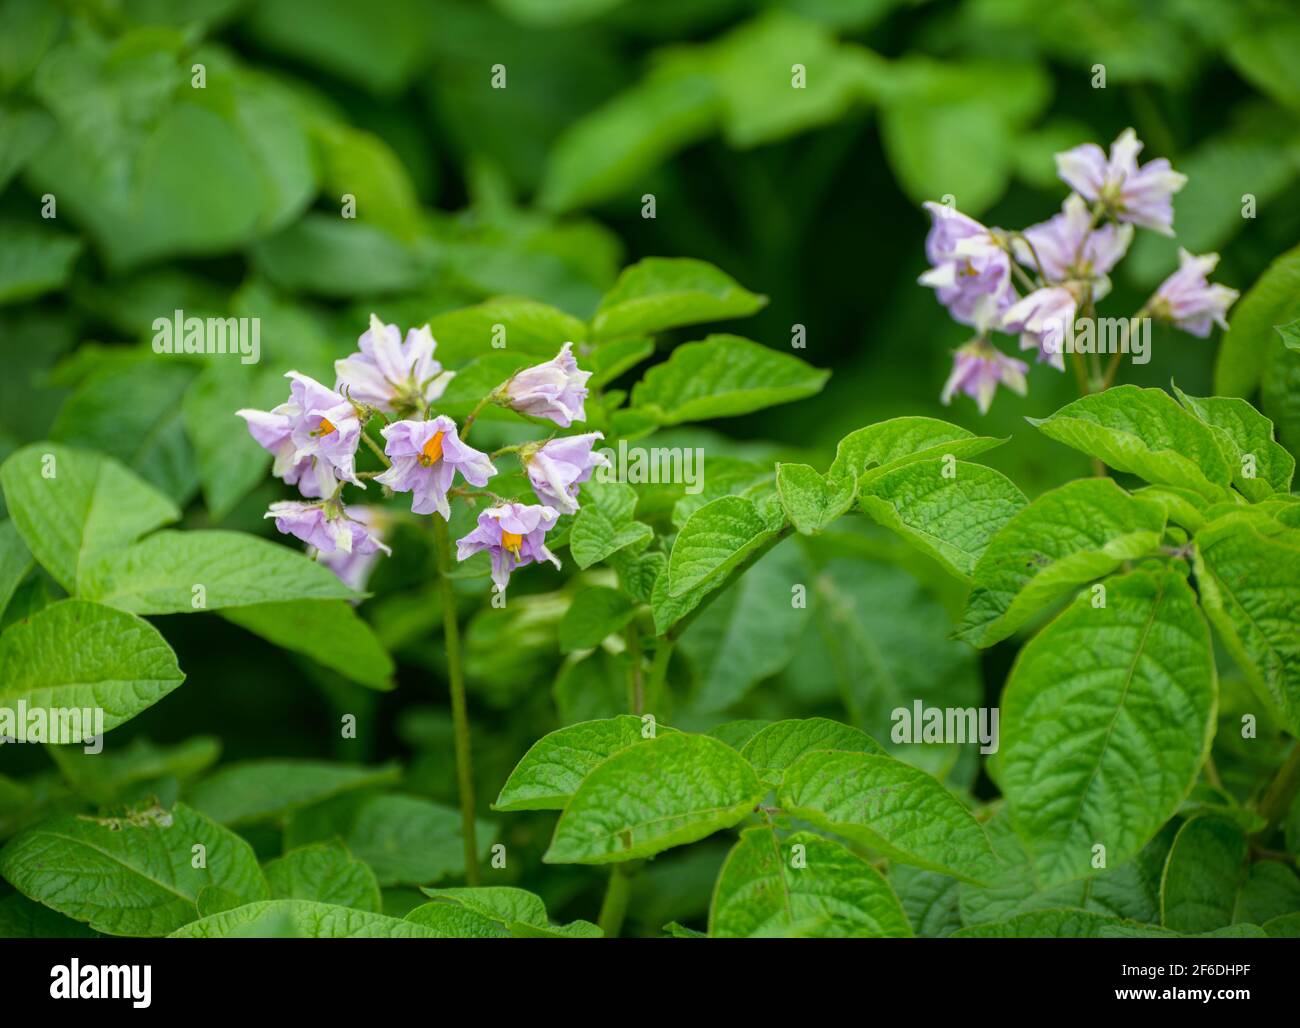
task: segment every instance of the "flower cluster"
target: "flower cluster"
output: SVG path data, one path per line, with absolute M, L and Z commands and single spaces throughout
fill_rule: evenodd
M 254 439 L 274 456 L 273 474 L 298 489 L 304 499 L 273 503 L 267 513 L 280 532 L 302 539 L 317 558 L 354 589 L 361 589 L 380 554 L 392 554 L 383 539 L 390 516 L 381 508 L 343 503 L 343 485 L 366 488 L 367 477 L 390 493 L 410 493 L 412 513 L 451 518 L 450 498 L 459 494 L 470 501 L 485 494 L 497 502 L 479 514 L 476 528 L 457 542 L 460 561 L 485 550 L 490 554 L 493 581 L 503 592 L 513 569 L 544 560 L 560 566 L 544 539 L 562 515 L 578 511 L 579 486 L 608 460 L 594 449 L 601 432 L 556 437 L 486 454 L 464 441 L 480 409 L 491 402 L 566 428 L 585 419 L 588 373 L 580 370 L 568 342 L 552 360 L 522 370 L 492 391 L 462 424 L 433 410 L 453 376 L 433 357 L 437 345 L 427 325 L 405 333 L 372 315 L 369 329 L 358 339 L 358 351 L 335 363 L 336 381 L 332 389 L 305 375 L 290 371 L 290 399 L 270 411 L 240 410 Z M 516 452 L 539 503 L 526 503 L 478 492 L 498 473 L 492 458 Z M 362 442 L 381 454 L 387 467 L 382 473 L 357 473 L 354 460 Z M 383 447 L 365 432 L 374 418 L 381 420 Z
M 1056 155 L 1058 176 L 1073 189 L 1056 216 L 1018 232 L 990 228 L 946 205 L 926 203 L 933 222 L 925 246 L 930 267 L 918 281 L 932 288 L 953 319 L 976 330 L 977 337 L 955 351 L 953 369 L 940 397 L 946 405 L 957 391 L 974 398 L 981 412 L 987 412 L 999 384 L 1025 395 L 1027 364 L 1004 355 L 989 339 L 993 331 L 1018 336 L 1020 349 L 1036 352 L 1037 360 L 1062 370 L 1078 318 L 1094 316 L 1095 304 L 1111 291 L 1110 272 L 1126 254 L 1137 227 L 1173 236 L 1173 196 L 1187 181 L 1163 157 L 1139 166 L 1137 159 L 1143 145 L 1129 128 L 1114 142 L 1108 156 L 1092 142 Z M 1239 292 L 1206 280 L 1219 258 L 1214 254 L 1195 256 L 1180 250 L 1180 268 L 1168 278 L 1129 323 L 1148 316 L 1164 320 L 1194 335 L 1206 337 L 1215 323 L 1226 328 L 1225 314 Z M 1107 385 L 1116 365 L 1103 381 L 1094 368 L 1093 386 Z

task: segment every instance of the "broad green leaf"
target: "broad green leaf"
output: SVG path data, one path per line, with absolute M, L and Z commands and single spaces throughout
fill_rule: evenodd
M 669 328 L 747 316 L 754 313 L 766 304 L 766 297 L 749 292 L 723 271 L 706 262 L 689 258 L 668 258 L 648 257 L 625 269 L 613 287 L 603 296 L 592 320 L 592 336 L 597 341 L 632 335 L 652 335 Z
M 1229 330 L 1224 336 L 1217 354 L 1214 379 L 1214 393 L 1222 395 L 1248 397 L 1259 387 L 1272 349 L 1283 346 L 1274 328 L 1300 318 L 1300 247 L 1295 247 L 1275 259 L 1233 308 Z
M 0 480 L 11 519 L 36 560 L 69 592 L 76 590 L 80 567 L 98 553 L 120 549 L 146 533 L 181 517 L 174 503 L 113 459 L 44 441 L 27 446 L 11 455 L 0 468 Z
M 1300 939 L 1300 912 L 1275 917 L 1262 926 L 1268 937 L 1275 938 L 1283 938 Z
M 651 416 L 662 426 L 741 415 L 812 396 L 821 391 L 830 373 L 812 366 L 798 358 L 738 336 L 714 334 L 701 341 L 683 344 L 675 349 L 667 361 L 651 367 L 632 391 L 632 407 Z
M 1235 899 L 1232 915 L 1232 921 L 1264 925 L 1277 918 L 1300 912 L 1300 878 L 1292 868 L 1280 861 L 1260 860 L 1250 865 L 1249 872 Z
M 787 768 L 777 794 L 777 804 L 786 813 L 880 852 L 898 861 L 970 880 L 980 880 L 992 871 L 993 852 L 984 831 L 961 803 L 934 778 L 896 759 L 876 753 L 811 751 Z
M 840 440 L 827 477 L 832 480 L 849 478 L 856 482 L 870 469 L 875 477 L 908 463 L 950 455 L 957 458 L 971 457 L 1002 444 L 1005 440 L 975 435 L 963 428 L 938 419 L 907 415 L 857 429 Z
M 1223 499 L 1234 472 L 1215 431 L 1161 389 L 1123 385 L 1077 399 L 1046 419 L 1027 419 L 1048 436 L 1103 461 L 1116 470 L 1130 472 L 1149 482 L 1191 489 L 1211 500 Z
M 616 572 L 620 587 L 638 603 L 651 603 L 656 582 L 667 568 L 667 555 L 658 549 L 638 553 L 628 549 L 623 549 L 609 555 L 607 562 Z
M 1031 617 L 1088 582 L 1111 573 L 1125 562 L 1153 553 L 1159 545 L 1166 524 L 1161 506 L 1130 496 L 1107 477 L 1076 480 L 1042 495 L 1012 517 L 991 540 L 975 567 L 966 610 L 956 635 L 977 646 L 986 647 L 1008 637 Z
M 570 552 L 578 566 L 584 569 L 630 547 L 643 549 L 653 536 L 653 531 L 649 526 L 633 520 L 637 496 L 632 486 L 621 483 L 604 483 L 598 481 L 587 483 L 582 489 L 582 506 L 574 519 L 569 539 Z
M 0 521 L 0 615 L 2 615 L 14 592 L 33 566 L 32 556 L 11 518 Z
M 626 337 L 597 346 L 590 355 L 582 354 L 584 364 L 593 371 L 589 384 L 592 389 L 603 388 L 626 371 L 646 360 L 654 354 L 654 341 L 645 337 Z
M 0 234 L 5 242 L 0 248 L 0 305 L 27 301 L 50 291 L 64 289 L 83 244 L 79 239 L 51 229 L 32 226 L 17 222 L 0 222 Z
M 1286 348 L 1295 351 L 1300 351 L 1300 318 L 1286 324 L 1274 326 Z
M 432 256 L 418 245 L 407 245 L 377 225 L 341 219 L 336 214 L 310 213 L 282 231 L 259 240 L 250 250 L 253 266 L 277 287 L 291 293 L 305 293 L 334 298 L 375 296 L 417 289 L 431 276 Z
M 185 430 L 191 443 L 206 506 L 213 518 L 218 520 L 226 516 L 238 501 L 265 479 L 272 457 L 246 432 L 240 433 L 234 430 L 238 423 L 231 421 L 234 410 L 241 408 L 271 409 L 283 400 L 285 382 L 279 376 L 257 372 L 232 360 L 212 364 L 191 381 L 181 404 Z
M 1260 390 L 1260 408 L 1275 425 L 1278 439 L 1292 452 L 1300 452 L 1300 350 L 1275 341 L 1269 351 Z
M 417 796 L 356 792 L 339 796 L 295 813 L 285 829 L 284 842 L 289 849 L 338 837 L 355 857 L 370 866 L 381 886 L 430 884 L 450 875 L 465 873 L 460 811 Z M 496 825 L 479 819 L 476 825 L 479 861 L 483 862 L 496 837 Z
M 1180 402 L 1203 421 L 1221 432 L 1222 449 L 1231 457 L 1233 485 L 1251 501 L 1259 501 L 1276 492 L 1289 493 L 1296 465 L 1295 457 L 1275 441 L 1272 423 L 1245 400 L 1237 397 L 1214 397 L 1200 398 L 1188 396 L 1175 386 L 1175 392 Z
M 59 730 L 60 742 L 81 743 L 98 734 L 97 715 L 87 719 L 89 711 L 102 712 L 103 731 L 114 729 L 160 700 L 185 680 L 175 655 L 157 629 L 139 617 L 83 600 L 65 600 L 49 606 L 0 634 L 0 698 L 7 708 L 24 701 L 30 711 L 46 708 L 50 731 Z
M 393 662 L 369 624 L 359 616 L 350 604 L 342 600 L 294 600 L 243 606 L 226 607 L 220 611 L 221 616 L 280 647 L 302 654 L 358 683 L 382 690 L 392 689 Z
M 324 566 L 283 545 L 242 533 L 222 531 L 167 532 L 156 534 L 116 552 L 102 554 L 83 568 L 78 587 L 81 595 L 138 614 L 182 613 L 303 600 L 355 599 L 356 594 Z
M 1189 532 L 1197 532 L 1205 523 L 1205 510 L 1209 505 L 1204 497 L 1193 490 L 1178 487 L 1153 485 L 1141 487 L 1131 493 L 1134 497 L 1155 502 L 1165 511 L 1168 522 L 1180 526 Z
M 698 587 L 720 579 L 783 532 L 780 511 L 774 516 L 741 496 L 725 496 L 707 503 L 693 514 L 677 535 L 669 559 L 667 571 L 669 596 L 677 598 Z
M 762 719 L 741 719 L 739 720 L 726 722 L 709 730 L 707 734 L 720 740 L 739 752 L 743 750 L 744 745 L 757 733 L 772 722 Z
M 141 797 L 141 793 L 131 788 L 156 785 L 160 779 L 186 780 L 202 772 L 217 761 L 221 748 L 218 739 L 208 736 L 200 736 L 172 745 L 158 745 L 140 737 L 133 738 L 124 748 L 114 749 L 108 744 L 101 753 L 87 753 L 79 746 L 50 746 L 47 750 L 65 778 L 78 793 L 102 807 L 125 801 L 123 797 L 130 790 L 133 797 Z
M 744 830 L 720 872 L 710 908 L 709 936 L 731 938 L 774 937 L 911 937 L 913 932 L 899 901 L 885 878 L 872 865 L 840 844 L 808 832 L 799 832 L 781 839 L 772 827 L 760 826 Z
M 235 826 L 282 820 L 295 811 L 349 791 L 394 783 L 400 778 L 400 770 L 394 763 L 373 767 L 309 760 L 267 759 L 226 765 L 191 788 L 186 796 L 190 805 L 220 823 Z
M 162 936 L 196 920 L 198 895 L 204 888 L 217 887 L 249 903 L 267 898 L 268 888 L 251 847 L 243 839 L 181 803 L 169 811 L 155 806 L 138 808 L 116 819 L 66 815 L 43 822 L 21 833 L 0 850 L 0 874 L 28 897 L 104 933 L 113 935 Z M 204 866 L 194 867 L 194 846 L 203 846 Z
M 1293 735 L 1300 735 L 1300 531 L 1243 512 L 1228 515 L 1209 524 L 1196 535 L 1196 576 L 1203 606 L 1223 642 L 1262 701 L 1275 712 Z
M 1296 68 L 1293 56 L 1300 44 L 1300 23 L 1295 19 L 1294 10 L 1283 7 L 1270 11 L 1265 7 L 1256 16 L 1245 20 L 1241 28 L 1225 41 L 1225 57 L 1237 72 L 1260 91 L 1293 110 L 1300 110 L 1300 71 Z
M 556 308 L 522 297 L 500 296 L 476 305 L 440 314 L 429 320 L 430 329 L 437 342 L 436 357 L 446 366 L 456 368 L 475 358 L 502 348 L 514 353 L 544 359 L 553 358 L 565 342 L 581 343 L 587 337 L 584 323 Z
M 298 899 L 274 899 L 244 905 L 196 920 L 170 934 L 174 938 L 436 938 L 438 933 L 416 923 L 350 907 Z
M 14 939 L 21 938 L 54 938 L 65 939 L 98 937 L 98 933 L 77 921 L 71 919 L 41 904 L 31 901 L 20 893 L 14 891 L 0 900 L 0 938 Z
M 494 810 L 562 810 L 590 772 L 607 758 L 633 745 L 654 737 L 656 731 L 673 731 L 663 726 L 654 726 L 635 715 L 621 715 L 609 719 L 581 722 L 547 734 L 530 747 L 510 775 L 493 806 Z
M 1176 934 L 1156 927 L 1078 909 L 1059 909 L 1027 912 L 1003 921 L 990 922 L 966 927 L 954 933 L 953 938 L 1107 938 L 1172 937 Z
M 316 124 L 314 133 L 322 159 L 324 191 L 334 200 L 350 195 L 355 201 L 354 217 L 359 221 L 378 225 L 399 239 L 411 239 L 419 229 L 422 217 L 416 190 L 405 167 L 389 145 L 379 136 L 341 122 L 321 121 Z
M 607 636 L 621 631 L 634 615 L 636 609 L 631 601 L 616 589 L 594 586 L 583 589 L 574 597 L 559 626 L 560 652 L 567 653 L 599 646 Z
M 990 540 L 1027 502 L 1022 492 L 1004 475 L 984 466 L 942 457 L 911 462 L 882 473 L 866 475 L 859 488 L 859 505 L 870 517 L 941 562 L 961 578 L 969 578 Z
M 272 899 L 306 900 L 337 905 L 375 913 L 382 912 L 381 894 L 375 875 L 365 863 L 355 859 L 339 841 L 331 840 L 294 849 L 267 863 L 263 868 Z
M 586 775 L 560 817 L 545 862 L 599 864 L 651 856 L 669 848 L 692 842 L 739 823 L 763 797 L 763 787 L 752 768 L 735 750 L 709 736 L 669 733 L 614 754 Z
M 479 888 L 447 888 L 422 890 L 434 900 L 408 913 L 406 919 L 434 928 L 454 937 L 590 938 L 603 936 L 601 929 L 591 922 L 579 920 L 566 925 L 551 924 L 543 900 L 531 892 L 514 887 L 483 887 Z
M 851 726 L 824 718 L 815 717 L 806 719 L 793 719 L 778 721 L 760 729 L 741 747 L 741 753 L 764 779 L 779 783 L 786 769 L 807 753 L 824 750 L 850 751 L 883 755 L 884 749 L 865 733 Z
M 1232 923 L 1237 893 L 1246 876 L 1247 841 L 1240 827 L 1228 820 L 1210 816 L 1198 816 L 1185 822 L 1176 836 L 1165 866 L 1161 886 L 1161 923 L 1166 927 L 1182 933 L 1208 932 Z
M 958 907 L 958 891 L 960 884 L 956 878 L 899 863 L 889 869 L 889 880 L 917 937 L 930 938 L 948 937 L 963 926 Z
M 855 483 L 850 479 L 830 480 L 807 464 L 778 463 L 776 469 L 776 487 L 783 509 L 796 530 L 805 535 L 815 534 L 828 526 L 851 507 L 855 496 Z
M 1094 874 L 1094 846 L 1104 846 L 1108 867 L 1130 859 L 1174 813 L 1194 783 L 1213 736 L 1217 689 L 1208 629 L 1186 580 L 1174 570 L 1140 570 L 1105 581 L 1104 606 L 1095 606 L 1093 596 L 1083 594 L 1021 650 L 1002 697 L 1000 779 L 1014 827 L 1029 850 L 1044 886 Z

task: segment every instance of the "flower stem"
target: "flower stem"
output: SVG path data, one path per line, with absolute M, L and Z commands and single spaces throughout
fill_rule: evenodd
M 374 440 L 363 430 L 359 436 L 386 467 L 391 467 L 391 462 L 389 458 Z
M 444 620 L 444 642 L 447 656 L 454 729 L 454 743 L 462 823 L 466 883 L 471 887 L 479 885 L 479 872 L 477 855 L 474 788 L 471 753 L 471 742 L 461 655 L 459 630 L 453 585 L 450 577 L 451 559 L 450 537 L 446 521 L 436 514 L 432 519 L 434 527 L 436 560 L 438 564 Z

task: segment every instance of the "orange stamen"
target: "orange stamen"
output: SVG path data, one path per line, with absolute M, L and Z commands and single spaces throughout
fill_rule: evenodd
M 522 535 L 503 530 L 502 531 L 502 546 L 514 555 L 517 560 L 521 558 Z
M 322 436 L 327 435 L 336 431 L 336 427 L 326 418 L 322 417 L 320 421 L 317 434 Z
M 430 466 L 442 458 L 443 454 L 442 440 L 445 433 L 440 431 L 435 433 L 423 447 L 419 461 L 424 466 Z

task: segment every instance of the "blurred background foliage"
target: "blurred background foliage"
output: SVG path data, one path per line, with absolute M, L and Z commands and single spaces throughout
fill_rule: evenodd
M 1176 201 L 1177 242 L 1141 233 L 1105 313 L 1126 316 L 1176 264 L 1176 246 L 1224 254 L 1216 279 L 1243 290 L 1300 235 L 1300 12 L 1287 0 L 263 0 L 0 0 L 0 458 L 28 440 L 51 438 L 113 454 L 187 507 L 187 523 L 264 531 L 259 515 L 281 493 L 233 410 L 279 403 L 290 366 L 332 381 L 331 362 L 351 349 L 371 310 L 406 327 L 432 320 L 447 365 L 464 363 L 463 322 L 438 317 L 503 293 L 530 297 L 586 319 L 623 266 L 649 254 L 708 259 L 771 302 L 735 330 L 780 349 L 804 326 L 807 360 L 834 373 L 820 398 L 670 437 L 707 448 L 709 459 L 793 457 L 823 466 L 846 431 L 900 414 L 932 414 L 1014 441 L 987 458 L 1032 495 L 1088 470 L 1082 458 L 1025 429 L 1024 416 L 1043 417 L 1072 397 L 1073 380 L 1039 365 L 1024 399 L 1004 393 L 983 419 L 966 400 L 945 411 L 936 398 L 964 332 L 914 280 L 924 268 L 922 201 L 952 194 L 961 211 L 1016 228 L 1050 217 L 1064 197 L 1051 155 L 1088 139 L 1107 145 L 1126 125 L 1191 179 Z M 677 724 L 706 728 L 730 718 L 824 713 L 887 735 L 889 709 L 918 695 L 962 705 L 997 695 L 1014 643 L 995 648 L 983 660 L 947 637 L 961 585 L 873 533 L 847 530 L 776 550 L 684 637 Z M 104 798 L 163 788 L 212 764 L 218 735 L 225 759 L 307 756 L 404 763 L 403 792 L 452 801 L 454 784 L 430 559 L 422 533 L 402 526 L 363 611 L 400 662 L 396 692 L 371 692 L 212 618 L 159 618 L 190 678 L 184 689 L 115 735 L 184 745 L 176 751 L 137 749 Z M 526 746 L 556 724 L 622 710 L 621 653 L 561 657 L 555 633 L 575 583 L 543 571 L 520 579 L 506 612 L 483 611 L 480 588 L 464 594 L 480 794 L 486 805 Z M 261 317 L 262 363 L 156 357 L 148 346 L 153 318 L 176 310 Z M 719 841 L 659 859 L 640 877 L 631 915 L 644 929 L 700 916 L 725 845 Z M 514 815 L 494 819 L 512 855 L 508 877 L 588 917 L 601 879 L 580 868 L 538 868 L 552 819 Z M 1214 343 L 1156 327 L 1150 364 L 1124 367 L 1125 380 L 1209 394 Z M 816 630 L 746 634 L 805 570 L 815 582 Z M 24 748 L 4 768 L 27 778 L 25 803 L 49 805 L 77 778 Z M 958 788 L 980 788 L 973 758 L 921 758 Z M 39 605 L 54 586 L 38 577 L 23 585 L 5 620 Z M 341 711 L 359 715 L 362 745 L 333 740 Z M 416 895 L 397 874 L 385 900 L 396 913 Z M 274 828 L 249 829 L 266 854 L 280 846 Z M 356 221 L 338 216 L 343 193 L 357 197 Z M 793 64 L 806 66 L 806 90 L 789 88 Z M 1257 218 L 1242 219 L 1245 193 L 1257 197 Z

